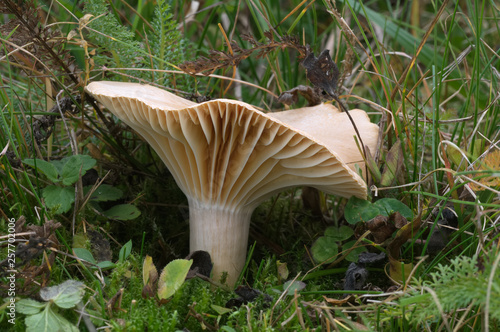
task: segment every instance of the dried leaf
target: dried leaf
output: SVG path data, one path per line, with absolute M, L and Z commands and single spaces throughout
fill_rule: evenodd
M 396 228 L 393 224 L 388 222 L 388 217 L 379 215 L 366 223 L 367 228 L 369 229 L 374 238 L 374 242 L 378 244 L 382 243 L 389 238 L 391 238 Z
M 152 257 L 148 255 L 146 255 L 146 256 L 143 263 L 143 285 L 152 284 L 157 280 L 158 276 L 158 273 L 156 267 L 153 262 Z
M 284 92 L 279 96 L 278 101 L 286 105 L 291 105 L 297 102 L 299 95 L 305 97 L 308 102 L 308 106 L 314 106 L 320 104 L 321 100 L 319 96 L 314 89 L 308 86 L 300 85 L 292 89 Z
M 477 181 L 485 186 L 493 188 L 494 187 L 500 186 L 500 177 L 498 173 L 500 173 L 500 150 L 494 150 L 496 151 L 489 152 L 483 159 L 479 166 L 475 168 L 478 171 L 493 171 L 497 173 L 495 174 L 478 172 L 475 176 L 488 175 L 479 179 Z M 474 183 L 470 183 L 469 186 L 475 191 L 479 191 L 486 190 L 486 188 Z
M 340 74 L 337 66 L 330 57 L 329 50 L 324 50 L 317 59 L 313 52 L 308 53 L 306 57 L 302 62 L 302 66 L 306 69 L 306 75 L 308 79 L 313 85 L 315 88 L 319 89 L 324 96 L 328 96 L 332 100 L 336 95 L 337 82 L 339 78 Z
M 280 37 L 279 40 L 275 40 L 275 36 L 269 32 L 264 33 L 268 39 L 268 43 L 259 43 L 251 35 L 243 35 L 242 39 L 250 43 L 252 47 L 248 49 L 241 47 L 233 41 L 230 44 L 232 49 L 232 53 L 218 50 L 211 50 L 208 57 L 200 57 L 194 61 L 187 61 L 179 65 L 182 70 L 190 74 L 202 73 L 208 75 L 212 73 L 217 69 L 236 66 L 242 61 L 257 51 L 257 58 L 261 58 L 267 55 L 274 50 L 288 48 L 293 48 L 299 51 L 301 57 L 305 56 L 310 46 L 301 44 L 298 38 L 285 35 Z
M 389 257 L 389 272 L 391 279 L 398 283 L 405 283 L 407 282 L 413 268 L 413 263 L 404 263 L 396 259 Z
M 353 301 L 355 297 L 352 295 L 339 299 L 334 299 L 328 298 L 325 296 L 322 297 L 328 302 L 328 303 L 336 306 L 340 306 L 344 304 L 349 303 Z

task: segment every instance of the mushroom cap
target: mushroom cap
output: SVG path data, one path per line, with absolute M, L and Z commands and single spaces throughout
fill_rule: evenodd
M 268 113 L 268 115 L 283 122 L 296 129 L 307 133 L 333 151 L 353 170 L 355 170 L 355 164 L 359 166 L 365 176 L 364 161 L 355 140 L 356 134 L 352 123 L 346 113 L 339 110 L 331 104 L 320 104 L 315 106 L 296 109 L 272 113 Z M 377 144 L 379 128 L 376 124 L 370 122 L 370 119 L 365 111 L 358 109 L 349 110 L 349 112 L 360 134 L 364 144 L 369 148 L 371 152 L 375 151 Z
M 228 209 L 252 209 L 268 197 L 287 188 L 305 185 L 314 187 L 327 193 L 344 197 L 355 196 L 366 199 L 366 185 L 363 179 L 345 164 L 333 144 L 321 141 L 323 137 L 317 134 L 309 134 L 310 127 L 315 125 L 280 116 L 278 113 L 266 114 L 243 102 L 224 99 L 213 100 L 199 104 L 191 102 L 156 87 L 134 83 L 106 82 L 91 82 L 85 90 L 147 140 L 166 164 L 179 186 L 188 197 L 202 204 L 223 206 Z M 337 126 L 333 123 L 324 126 L 330 129 Z

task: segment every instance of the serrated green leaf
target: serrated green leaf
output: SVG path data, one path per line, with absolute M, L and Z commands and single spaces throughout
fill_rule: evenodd
M 360 221 L 368 221 L 372 219 L 379 214 L 379 209 L 373 206 L 369 201 L 358 198 L 354 196 L 349 199 L 349 200 L 345 208 L 345 218 L 349 224 L 354 224 Z
M 372 204 L 377 207 L 381 215 L 388 216 L 393 212 L 397 211 L 410 222 L 413 218 L 413 214 L 411 209 L 399 200 L 392 198 L 383 198 Z
M 21 299 L 15 303 L 17 312 L 27 315 L 33 315 L 39 313 L 46 305 L 47 307 L 47 303 L 42 303 L 32 299 Z
M 81 259 L 93 264 L 97 264 L 97 262 L 91 253 L 87 249 L 83 248 L 73 248 L 74 255 Z
M 129 204 L 119 204 L 121 205 L 116 205 L 111 208 L 108 210 L 103 212 L 104 215 L 110 218 L 120 220 L 131 220 L 137 218 L 141 213 L 139 209 L 133 205 Z
M 161 299 L 168 299 L 181 287 L 184 282 L 188 272 L 194 260 L 176 259 L 178 260 L 171 261 L 163 270 L 160 276 L 158 283 L 158 297 Z
M 342 226 L 338 228 L 334 226 L 333 226 L 326 228 L 324 236 L 330 237 L 332 241 L 343 241 L 351 237 L 354 233 L 354 232 L 350 227 L 346 226 Z
M 25 320 L 27 332 L 58 332 L 62 331 L 69 332 L 79 332 L 78 328 L 63 317 L 52 310 L 50 306 L 46 306 L 45 310 L 37 314 L 33 315 L 27 316 Z
M 60 175 L 62 174 L 62 170 L 65 163 L 63 160 L 52 160 L 51 163 L 57 170 L 58 174 Z
M 55 183 L 60 181 L 59 176 L 58 170 L 57 169 L 52 162 L 48 162 L 44 160 L 40 159 L 26 159 L 22 162 L 36 169 L 46 175 L 49 180 Z
M 63 179 L 63 185 L 71 185 L 77 181 L 81 175 L 82 176 L 91 168 L 96 164 L 96 161 L 91 157 L 87 155 L 73 155 L 73 156 L 65 158 L 61 161 L 65 162 L 62 171 L 61 175 Z
M 45 201 L 46 206 L 50 209 L 55 209 L 55 213 L 59 214 L 67 212 L 70 210 L 74 202 L 75 196 L 74 187 L 60 187 L 53 185 L 49 185 L 42 190 L 42 195 Z
M 314 259 L 318 263 L 329 263 L 333 262 L 336 257 L 338 253 L 338 244 L 329 237 L 322 236 L 317 239 L 314 243 L 311 248 L 311 253 Z
M 95 190 L 90 197 L 90 201 L 98 202 L 109 201 L 113 201 L 118 199 L 122 197 L 123 193 L 122 190 L 119 189 L 110 185 L 104 184 L 102 184 L 97 188 Z M 88 186 L 84 188 L 84 195 L 88 195 L 87 194 L 92 187 L 93 186 Z
M 61 308 L 71 308 L 73 307 L 82 300 L 84 293 L 84 285 L 82 282 L 74 280 L 68 280 L 57 286 L 48 287 L 41 289 L 40 294 L 41 298 L 46 301 L 52 300 L 55 304 Z
M 128 258 L 131 252 L 132 248 L 132 240 L 130 240 L 120 249 L 119 256 L 119 262 L 122 263 Z

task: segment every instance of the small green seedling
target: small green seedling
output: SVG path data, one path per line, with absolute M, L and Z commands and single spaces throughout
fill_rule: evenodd
M 61 284 L 51 287 L 43 288 L 40 292 L 40 296 L 45 302 L 40 302 L 30 299 L 23 299 L 17 302 L 16 307 L 17 311 L 27 316 L 25 319 L 26 327 L 26 331 L 41 331 L 50 332 L 65 331 L 78 332 L 79 330 L 75 325 L 58 313 L 58 308 L 65 309 L 73 308 L 82 300 L 84 293 L 84 283 L 73 280 L 67 280 Z
M 46 206 L 57 214 L 65 213 L 69 211 L 75 202 L 75 190 L 73 186 L 75 182 L 96 164 L 96 160 L 87 155 L 74 155 L 58 160 L 54 160 L 49 162 L 38 159 L 24 159 L 24 163 L 36 169 L 45 175 L 53 184 L 42 189 L 42 193 Z M 100 208 L 99 202 L 114 201 L 121 198 L 124 193 L 119 189 L 106 184 L 102 184 L 92 192 L 88 202 L 98 211 L 110 218 L 118 220 L 129 220 L 137 218 L 141 213 L 134 205 L 128 204 L 122 204 L 116 205 L 105 211 Z M 90 191 L 93 186 L 87 186 L 83 188 L 85 197 Z
M 311 253 L 314 259 L 318 263 L 332 263 L 338 254 L 339 250 L 339 243 L 348 239 L 354 235 L 354 231 L 348 226 L 342 226 L 339 228 L 333 226 L 327 228 L 325 231 L 324 236 L 319 237 L 311 247 Z M 359 250 L 353 250 L 346 258 L 351 261 L 356 261 L 359 253 L 367 249 L 359 248 Z M 354 244 L 355 240 L 341 246 L 343 250 L 350 248 Z
M 53 209 L 58 214 L 66 212 L 70 210 L 75 200 L 74 188 L 71 186 L 90 169 L 96 164 L 96 161 L 88 155 L 73 155 L 59 160 L 54 160 L 49 162 L 39 159 L 27 159 L 23 160 L 24 164 L 33 167 L 45 175 L 54 184 L 43 188 L 42 193 L 46 205 L 49 209 Z

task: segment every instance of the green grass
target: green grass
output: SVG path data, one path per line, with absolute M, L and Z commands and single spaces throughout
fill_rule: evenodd
M 169 7 L 156 8 L 156 1 L 85 0 L 56 2 L 36 0 L 32 3 L 39 13 L 35 32 L 55 52 L 51 53 L 25 29 L 5 24 L 15 15 L 2 15 L 0 54 L 0 152 L 8 145 L 7 154 L 0 155 L 0 233 L 7 235 L 7 219 L 26 217 L 27 224 L 39 226 L 50 220 L 62 223 L 49 242 L 30 263 L 19 267 L 17 298 L 36 297 L 41 287 L 56 285 L 68 279 L 82 280 L 87 287 L 83 303 L 94 327 L 112 326 L 115 330 L 198 330 L 218 328 L 225 331 L 324 330 L 355 330 L 364 327 L 375 331 L 454 330 L 472 331 L 498 328 L 498 238 L 496 228 L 500 215 L 499 184 L 499 129 L 500 14 L 494 1 L 408 1 L 336 1 L 337 16 L 331 1 L 207 1 L 192 15 L 189 1 L 173 1 Z M 273 96 L 301 84 L 309 85 L 297 51 L 292 48 L 278 48 L 259 58 L 256 53 L 240 62 L 237 75 L 232 67 L 219 69 L 209 76 L 190 76 L 177 70 L 181 62 L 209 55 L 210 50 L 229 51 L 219 22 L 227 36 L 243 48 L 252 47 L 242 36 L 250 33 L 259 43 L 268 43 L 264 33 L 272 28 L 278 35 L 293 34 L 317 54 L 327 47 L 341 71 L 347 71 L 339 97 L 352 109 L 360 108 L 368 112 L 372 121 L 381 125 L 382 138 L 377 151 L 371 151 L 381 172 L 390 162 L 398 164 L 396 176 L 385 185 L 370 178 L 370 199 L 395 198 L 409 207 L 423 227 L 407 236 L 397 251 L 400 260 L 410 264 L 411 279 L 398 286 L 390 283 L 388 260 L 370 268 L 369 284 L 349 306 L 330 300 L 343 298 L 343 277 L 350 263 L 341 258 L 334 266 L 316 264 L 311 258 L 310 248 L 329 226 L 348 225 L 359 239 L 364 233 L 363 223 L 349 225 L 343 214 L 348 200 L 335 197 L 322 197 L 323 221 L 303 208 L 299 188 L 282 193 L 261 205 L 253 215 L 250 242 L 253 246 L 242 282 L 272 297 L 270 304 L 262 298 L 226 313 L 216 311 L 237 295 L 199 279 L 188 280 L 167 304 L 142 296 L 142 258 L 151 255 L 159 271 L 171 260 L 188 256 L 187 200 L 152 149 L 128 127 L 88 100 L 77 104 L 75 113 L 65 113 L 63 122 L 56 108 L 53 134 L 37 143 L 35 125 L 60 98 L 80 95 L 88 81 L 107 80 L 142 82 L 164 86 L 185 97 L 191 94 L 240 99 L 268 111 L 284 108 Z M 98 161 L 94 169 L 104 182 L 124 192 L 119 201 L 94 205 L 81 196 L 83 183 L 75 183 L 76 200 L 70 212 L 58 214 L 44 206 L 43 189 L 52 183 L 42 173 L 22 164 L 23 159 L 59 160 L 76 153 L 90 156 Z M 109 242 L 114 263 L 122 246 L 132 239 L 132 255 L 102 274 L 74 258 L 72 248 L 84 247 L 92 251 L 88 230 L 99 231 Z M 438 250 L 433 250 L 432 233 L 446 208 L 453 209 L 457 220 Z M 114 205 L 127 203 L 136 206 L 142 214 L 134 220 L 110 220 L 101 213 Z M 286 280 L 304 280 L 306 287 L 295 295 L 282 295 Z M 377 245 L 369 234 L 359 241 L 371 252 L 390 251 L 386 243 Z M 0 329 L 10 328 L 5 305 L 0 305 Z M 76 324 L 79 314 L 72 309 L 63 311 L 66 318 Z M 395 160 L 388 151 L 399 141 L 402 153 Z M 24 316 L 18 313 L 14 330 L 24 330 Z M 123 288 L 123 294 L 112 310 L 106 305 Z M 2 238 L 0 261 L 7 257 L 6 238 Z M 155 20 L 155 13 L 173 14 L 168 20 Z M 482 183 L 485 190 L 478 191 L 471 181 Z M 12 52 L 15 43 L 26 51 Z M 48 24 L 53 34 L 42 32 Z M 292 107 L 305 106 L 305 99 Z M 36 273 L 35 267 L 47 268 Z

